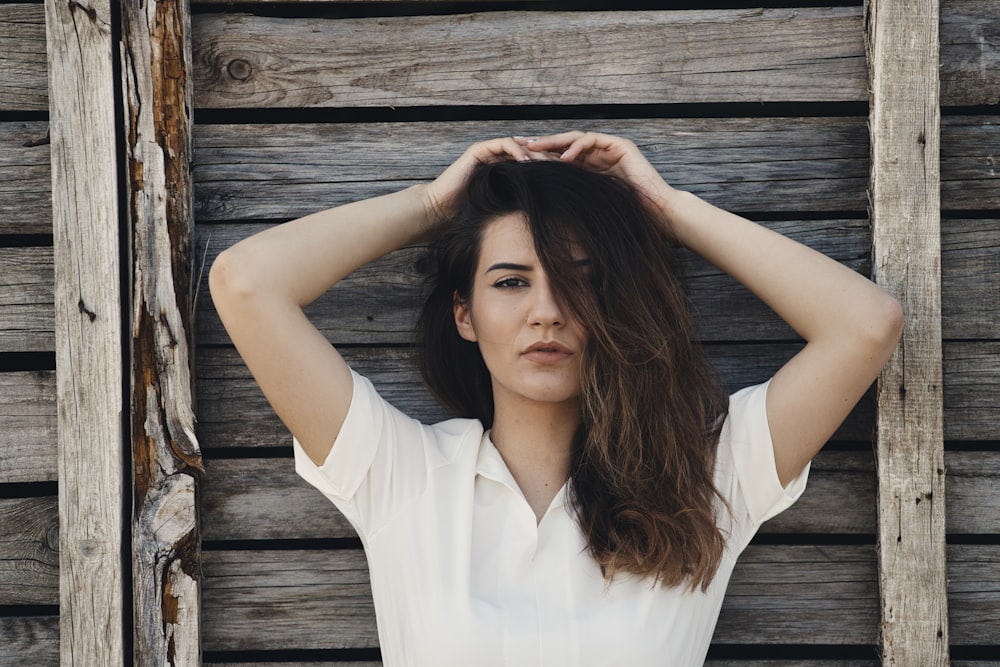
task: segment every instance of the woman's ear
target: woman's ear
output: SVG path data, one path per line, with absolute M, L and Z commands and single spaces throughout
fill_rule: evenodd
M 455 322 L 458 333 L 464 339 L 471 342 L 477 342 L 477 338 L 472 320 L 470 304 L 467 299 L 463 299 L 456 290 L 453 296 L 453 309 Z

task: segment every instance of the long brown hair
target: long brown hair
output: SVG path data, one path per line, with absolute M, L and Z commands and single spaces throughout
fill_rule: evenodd
M 727 406 L 726 395 L 700 348 L 687 299 L 677 276 L 669 236 L 627 182 L 571 164 L 552 161 L 521 163 L 507 161 L 481 165 L 476 169 L 457 208 L 458 214 L 435 244 L 436 276 L 418 324 L 422 376 L 441 402 L 460 416 L 478 418 L 488 429 L 494 420 L 491 378 L 476 345 L 457 335 L 452 311 L 454 295 L 469 299 L 483 227 L 496 218 L 514 212 L 523 213 L 533 234 L 536 252 L 556 292 L 589 334 L 581 360 L 581 424 L 573 446 L 569 498 L 591 554 L 608 579 L 621 572 L 650 577 L 661 584 L 708 588 L 721 559 L 725 542 L 714 517 L 723 503 L 713 483 L 718 434 Z M 591 262 L 583 271 L 570 252 L 573 242 L 582 247 Z

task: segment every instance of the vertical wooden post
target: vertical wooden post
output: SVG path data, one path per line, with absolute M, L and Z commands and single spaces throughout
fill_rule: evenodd
M 901 344 L 879 380 L 877 434 L 880 587 L 882 611 L 881 636 L 884 665 L 948 665 L 948 630 L 945 543 L 940 277 L 938 0 L 868 0 L 865 14 L 871 91 L 870 129 L 872 158 L 870 191 L 875 280 L 901 299 L 906 317 Z
M 60 625 L 62 665 L 123 665 L 122 575 L 123 409 L 118 194 L 111 15 L 108 0 L 45 0 L 48 65 L 52 176 L 58 426 L 58 461 L 60 529 Z
M 200 665 L 200 538 L 195 500 L 198 474 L 202 467 L 199 447 L 195 437 L 191 366 L 193 302 L 191 248 L 192 220 L 192 190 L 190 174 L 192 103 L 189 6 L 187 0 L 125 0 L 122 4 L 122 82 L 125 104 L 128 217 L 132 233 L 132 396 L 134 649 L 136 665 Z

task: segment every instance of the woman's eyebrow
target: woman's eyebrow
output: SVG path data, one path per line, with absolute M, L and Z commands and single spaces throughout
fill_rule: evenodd
M 485 273 L 497 270 L 531 271 L 532 267 L 527 265 L 505 262 L 501 262 L 492 265 L 486 269 Z

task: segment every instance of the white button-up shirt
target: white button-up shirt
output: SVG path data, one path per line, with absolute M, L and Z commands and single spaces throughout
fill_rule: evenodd
M 404 415 L 382 399 L 367 379 L 354 373 L 354 393 L 347 418 L 326 462 L 317 467 L 295 442 L 296 471 L 329 498 L 357 529 L 367 553 L 384 666 L 549 667 L 629 665 L 697 666 L 703 663 L 735 560 L 763 521 L 789 506 L 804 490 L 808 467 L 784 490 L 778 482 L 764 404 L 767 384 L 734 393 L 720 439 L 715 480 L 733 515 L 720 508 L 719 525 L 728 536 L 726 554 L 708 591 L 653 586 L 651 580 L 619 574 L 609 584 L 585 549 L 585 540 L 566 503 L 566 486 L 559 491 L 539 523 L 500 455 L 477 420 L 453 420 L 428 427 Z

